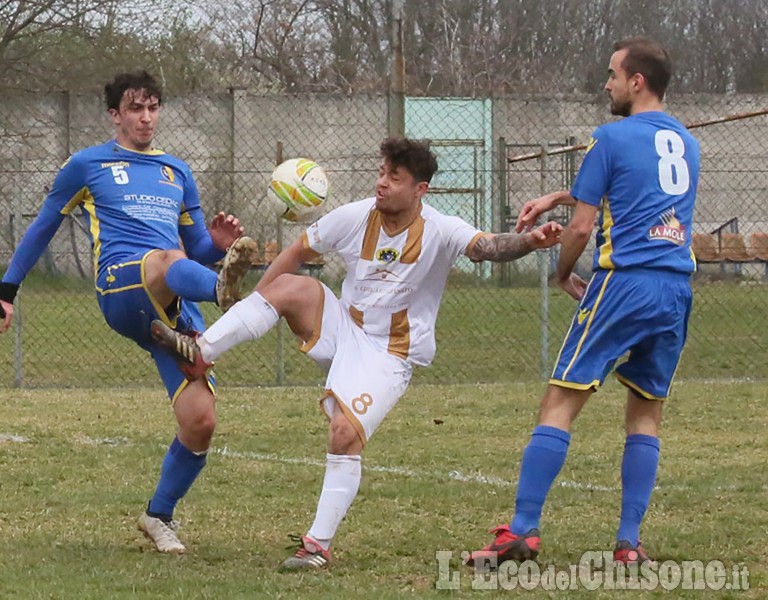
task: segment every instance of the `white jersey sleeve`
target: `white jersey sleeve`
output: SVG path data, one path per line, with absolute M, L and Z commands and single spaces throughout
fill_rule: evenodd
M 459 217 L 446 215 L 440 213 L 435 211 L 433 217 L 438 223 L 443 236 L 443 240 L 447 252 L 453 262 L 466 253 L 466 252 L 484 233 Z

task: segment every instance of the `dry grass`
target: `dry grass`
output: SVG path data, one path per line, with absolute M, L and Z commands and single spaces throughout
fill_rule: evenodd
M 325 426 L 315 404 L 317 388 L 228 388 L 221 393 L 219 429 L 207 470 L 177 511 L 191 553 L 180 558 L 154 553 L 135 528 L 135 519 L 151 492 L 174 424 L 161 389 L 0 391 L 0 598 L 348 598 L 443 597 L 436 589 L 438 549 L 459 552 L 487 543 L 486 529 L 510 517 L 520 456 L 533 424 L 541 385 L 414 386 L 367 447 L 361 491 L 337 537 L 334 569 L 322 574 L 282 574 L 274 570 L 288 552 L 288 533 L 302 533 L 311 522 L 323 472 Z M 768 562 L 764 552 L 767 529 L 765 470 L 768 458 L 768 390 L 763 384 L 680 384 L 666 410 L 659 481 L 643 534 L 649 549 L 661 559 L 716 559 L 749 566 L 751 590 L 733 597 L 765 598 Z M 612 384 L 592 399 L 576 425 L 568 461 L 544 511 L 542 562 L 562 567 L 578 561 L 584 551 L 611 549 L 618 518 L 623 390 Z M 615 597 L 613 592 L 570 591 L 567 598 Z M 459 594 L 475 595 L 466 572 Z M 503 593 L 538 598 L 544 591 Z M 675 591 L 673 597 L 698 594 Z

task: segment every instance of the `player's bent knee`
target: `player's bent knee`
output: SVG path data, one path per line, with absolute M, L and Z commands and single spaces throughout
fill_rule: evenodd
M 148 271 L 152 271 L 156 270 L 164 273 L 175 261 L 185 258 L 186 256 L 183 251 L 171 249 L 172 250 L 157 250 L 150 253 L 146 256 L 145 267 Z
M 191 403 L 181 407 L 177 407 L 177 420 L 179 427 L 180 434 L 186 439 L 194 440 L 197 445 L 211 440 L 217 424 L 217 415 L 214 407 L 203 404 Z
M 304 275 L 299 275 L 284 273 L 275 278 L 269 285 L 263 295 L 266 297 L 273 295 L 292 297 L 302 297 L 306 294 L 319 293 L 319 287 L 317 281 Z
M 330 430 L 329 449 L 332 454 L 358 454 L 362 449 L 362 441 L 356 429 L 343 414 L 341 415 L 335 415 L 330 424 Z
M 206 444 L 210 441 L 213 436 L 217 423 L 215 415 L 199 415 L 192 419 L 189 419 L 179 423 L 180 434 L 184 439 L 194 440 L 195 445 Z

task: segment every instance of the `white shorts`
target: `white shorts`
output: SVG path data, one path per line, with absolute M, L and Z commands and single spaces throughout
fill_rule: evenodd
M 325 284 L 321 284 L 324 293 L 322 306 L 319 310 L 311 339 L 301 345 L 300 350 L 328 370 L 325 397 L 321 400 L 323 409 L 330 418 L 333 410 L 333 402 L 327 399 L 333 398 L 356 429 L 364 445 L 407 389 L 412 373 L 412 367 L 408 362 L 376 347 L 363 330 L 353 320 L 334 293 Z

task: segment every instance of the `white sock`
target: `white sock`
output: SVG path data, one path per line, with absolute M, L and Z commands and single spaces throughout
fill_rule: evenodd
M 339 525 L 346 514 L 358 491 L 361 479 L 361 455 L 343 455 L 327 454 L 326 472 L 314 522 L 307 534 L 314 539 L 327 551 Z
M 242 342 L 260 338 L 276 324 L 279 319 L 279 315 L 273 306 L 258 292 L 254 292 L 234 305 L 202 334 L 197 340 L 201 351 L 202 358 L 209 364 L 228 350 Z

